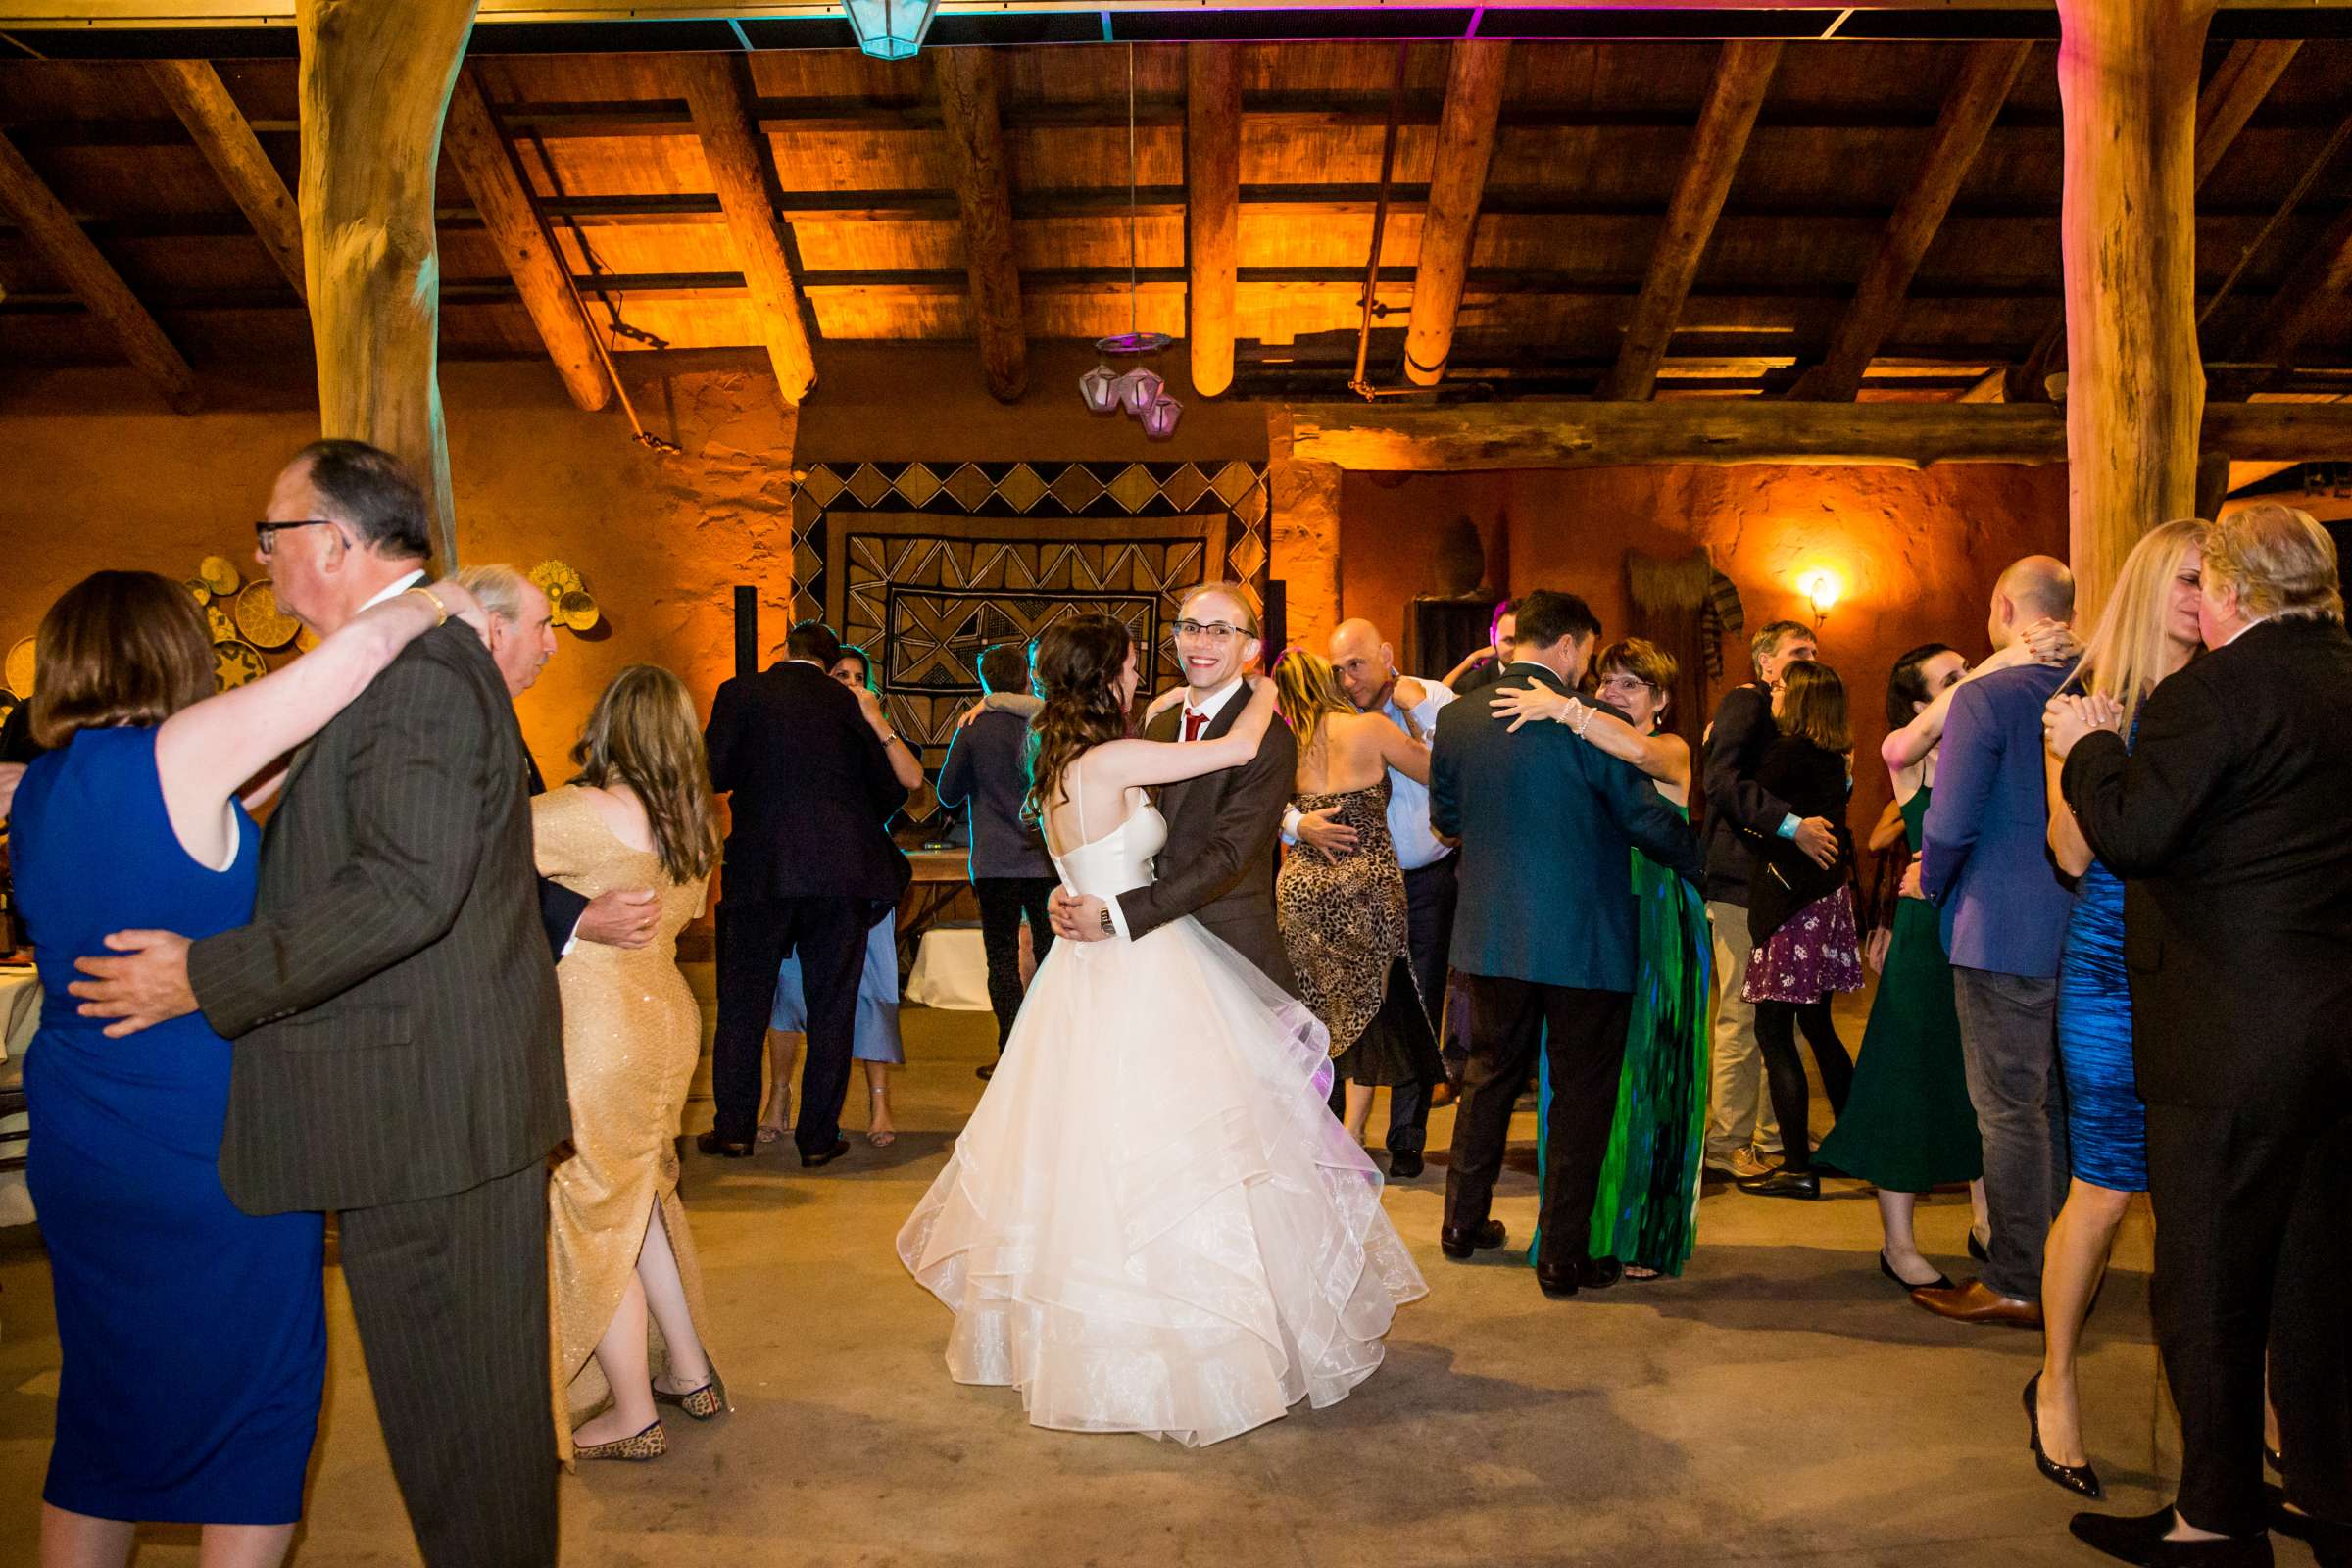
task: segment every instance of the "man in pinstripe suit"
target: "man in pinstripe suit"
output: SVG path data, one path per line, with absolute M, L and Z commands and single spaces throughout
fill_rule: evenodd
M 480 640 L 461 622 L 419 637 L 291 762 L 284 798 L 265 837 L 255 923 L 192 945 L 170 933 L 122 932 L 108 941 L 127 957 L 85 959 L 84 1010 L 144 1025 L 198 1008 L 236 1047 L 220 1171 L 229 1195 L 247 1211 L 338 1210 L 339 1250 L 392 1462 L 424 1557 L 435 1568 L 545 1568 L 556 1559 L 555 1453 L 549 1397 L 545 1184 L 548 1152 L 568 1135 L 557 991 L 537 904 L 522 744 L 503 679 Z M 424 497 L 393 457 L 355 441 L 323 441 L 304 450 L 279 476 L 259 538 L 281 604 L 319 634 L 422 580 L 427 545 Z

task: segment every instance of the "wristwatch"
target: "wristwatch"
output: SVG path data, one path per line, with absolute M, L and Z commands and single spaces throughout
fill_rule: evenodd
M 1109 906 L 1105 904 L 1099 916 L 1101 932 L 1103 937 L 1112 937 L 1118 933 Z

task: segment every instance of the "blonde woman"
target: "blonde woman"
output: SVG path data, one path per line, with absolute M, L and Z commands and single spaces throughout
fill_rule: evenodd
M 674 1143 L 702 1042 L 701 1010 L 675 963 L 675 935 L 700 910 L 720 845 L 704 746 L 691 698 L 676 676 L 654 665 L 624 667 L 601 695 L 572 756 L 580 770 L 569 784 L 533 801 L 534 832 L 539 872 L 592 898 L 612 887 L 653 887 L 662 907 L 653 942 L 638 950 L 583 944 L 560 967 L 565 1065 L 573 1127 L 573 1152 L 556 1167 L 550 1185 L 555 1403 L 560 1452 L 572 1459 L 652 1459 L 667 1448 L 656 1403 L 675 1404 L 696 1420 L 708 1420 L 729 1406 L 706 1350 L 699 1266 L 679 1195 Z M 650 1371 L 649 1317 L 660 1332 L 665 1364 L 658 1376 Z M 594 1407 L 610 1393 L 612 1407 L 573 1427 L 574 1413 Z
M 2124 884 L 2088 848 L 2059 786 L 2060 762 L 2048 758 L 2049 844 L 2060 868 L 2078 881 L 2058 973 L 2057 1039 L 2065 1082 L 2071 1184 L 2045 1244 L 2042 1278 L 2044 1359 L 2024 1395 L 2037 1468 L 2053 1483 L 2085 1497 L 2103 1493 L 2082 1436 L 2076 1362 L 2084 1321 L 2132 1195 L 2147 1190 L 2146 1124 L 2132 1064 L 2132 1012 L 2124 959 Z M 2127 560 L 2075 673 L 2061 689 L 2114 704 L 2126 738 L 2133 736 L 2139 709 L 2158 684 L 2184 666 L 2198 651 L 2201 569 L 2206 523 L 2184 518 L 2144 534 Z
M 1293 732 L 1298 752 L 1294 804 L 1301 813 L 1338 809 L 1337 821 L 1357 831 L 1357 848 L 1339 858 L 1302 846 L 1286 855 L 1276 885 L 1277 921 L 1302 999 L 1328 1028 L 1337 1064 L 1334 1107 L 1353 1136 L 1361 1139 L 1376 1087 L 1443 1081 L 1442 1062 L 1409 961 L 1405 885 L 1387 823 L 1390 767 L 1422 784 L 1427 782 L 1430 749 L 1380 712 L 1358 712 L 1346 696 L 1328 660 L 1295 646 L 1275 665 L 1278 710 Z

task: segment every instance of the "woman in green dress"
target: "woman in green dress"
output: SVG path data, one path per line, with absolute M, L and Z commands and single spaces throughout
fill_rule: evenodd
M 1876 1186 L 1883 1230 L 1880 1271 L 1903 1289 L 1949 1284 L 1919 1250 L 1913 1223 L 1918 1195 L 1947 1183 L 1969 1181 L 1981 1227 L 1983 1154 L 1964 1071 L 1952 978 L 1934 907 L 1919 896 L 1915 869 L 1904 881 L 1847 1104 L 1815 1155 L 1817 1161 Z M 1964 658 L 1943 644 L 1930 643 L 1904 653 L 1890 671 L 1887 694 L 1888 740 L 1883 748 L 1910 849 L 1917 856 L 1932 791 L 1948 691 L 1968 678 Z
M 1636 850 L 1631 860 L 1632 886 L 1639 905 L 1640 961 L 1615 1113 L 1592 1218 L 1591 1255 L 1620 1258 L 1629 1280 L 1680 1274 L 1693 1247 L 1709 1069 L 1710 933 L 1700 893 Z M 1687 817 L 1692 757 L 1686 741 L 1660 728 L 1677 672 L 1676 661 L 1643 639 L 1626 639 L 1607 647 L 1594 662 L 1599 698 L 1630 717 L 1630 723 L 1590 703 L 1536 685 L 1493 699 L 1493 708 L 1522 723 L 1539 717 L 1564 723 L 1582 739 L 1641 768 Z M 1546 1070 L 1540 1075 L 1540 1101 L 1547 1108 L 1551 1088 Z M 1546 1155 L 1539 1131 L 1539 1169 Z

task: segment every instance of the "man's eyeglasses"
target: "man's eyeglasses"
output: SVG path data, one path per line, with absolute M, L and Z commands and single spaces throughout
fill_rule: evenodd
M 265 559 L 273 556 L 275 535 L 281 531 L 318 526 L 337 527 L 337 523 L 328 519 L 305 519 L 280 522 L 261 521 L 254 523 L 258 553 Z
M 1248 637 L 1255 634 L 1223 622 L 1200 622 L 1189 619 L 1179 619 L 1173 623 L 1172 630 L 1175 636 L 1198 638 L 1221 644 L 1238 637 Z

